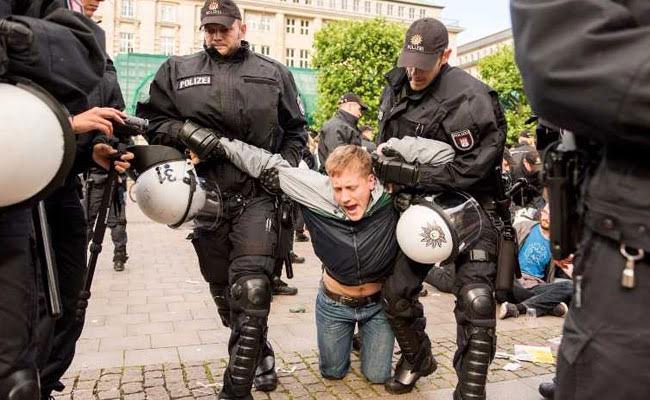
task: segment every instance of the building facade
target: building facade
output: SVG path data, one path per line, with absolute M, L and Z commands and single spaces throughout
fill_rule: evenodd
M 246 37 L 255 51 L 269 56 L 290 66 L 306 68 L 311 67 L 312 46 L 315 32 L 330 21 L 352 19 L 366 19 L 380 17 L 407 25 L 419 18 L 428 17 L 440 18 L 443 7 L 430 0 L 400 0 L 394 1 L 372 0 L 240 0 L 236 1 L 242 13 L 243 20 L 248 26 Z M 107 50 L 111 56 L 129 52 L 172 55 L 186 55 L 202 49 L 203 35 L 200 29 L 200 11 L 204 0 L 116 0 L 102 2 L 95 17 L 106 32 Z M 450 46 L 456 55 L 456 36 L 462 30 L 456 22 L 447 22 L 450 34 Z
M 475 77 L 480 78 L 480 74 L 478 68 L 478 64 L 481 59 L 498 51 L 502 46 L 514 46 L 512 31 L 510 28 L 459 46 L 458 45 L 457 65 Z

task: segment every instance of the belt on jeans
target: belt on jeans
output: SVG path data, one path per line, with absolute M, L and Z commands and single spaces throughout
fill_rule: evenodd
M 323 283 L 321 283 L 321 288 L 324 294 L 330 299 L 350 307 L 354 308 L 363 306 L 374 303 L 378 303 L 381 299 L 381 290 L 369 296 L 357 297 L 352 297 L 344 295 L 337 294 L 332 292 L 327 289 Z

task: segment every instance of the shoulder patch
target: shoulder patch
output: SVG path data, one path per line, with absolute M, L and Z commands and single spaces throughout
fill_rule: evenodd
M 180 90 L 195 86 L 211 85 L 211 81 L 212 75 L 197 75 L 189 77 L 182 78 L 177 80 L 177 90 Z
M 463 151 L 467 151 L 473 148 L 475 143 L 472 132 L 468 129 L 465 129 L 456 131 L 450 133 L 453 145 L 459 150 Z

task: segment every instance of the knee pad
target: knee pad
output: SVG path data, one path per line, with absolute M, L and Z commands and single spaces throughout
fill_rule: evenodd
M 40 387 L 38 373 L 34 370 L 25 369 L 16 371 L 0 381 L 0 398 L 8 400 L 32 400 L 40 398 Z
M 266 317 L 269 313 L 272 296 L 272 292 L 269 279 L 264 275 L 248 275 L 239 278 L 231 287 L 231 305 L 233 309 L 244 312 L 245 314 L 258 317 Z
M 462 309 L 466 320 L 473 326 L 493 327 L 496 326 L 495 311 L 496 304 L 492 290 L 488 285 L 482 284 L 465 285 L 461 290 L 460 295 L 461 310 Z

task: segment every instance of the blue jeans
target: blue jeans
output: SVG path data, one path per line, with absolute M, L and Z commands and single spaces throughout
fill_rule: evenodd
M 320 371 L 322 376 L 329 379 L 342 379 L 347 373 L 350 366 L 350 356 L 352 349 L 352 340 L 355 328 L 358 323 L 362 340 L 361 355 L 361 369 L 364 376 L 372 383 L 384 383 L 391 375 L 391 366 L 394 343 L 394 335 L 383 312 L 381 303 L 373 303 L 358 308 L 354 308 L 332 300 L 319 290 L 316 302 L 316 320 Z

